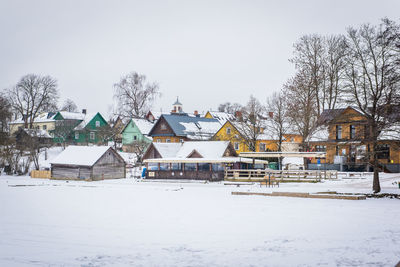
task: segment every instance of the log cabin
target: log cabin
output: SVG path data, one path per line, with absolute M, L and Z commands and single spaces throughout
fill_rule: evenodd
M 51 176 L 53 179 L 80 180 L 86 180 L 90 181 L 95 180 L 125 178 L 126 176 L 126 164 L 122 157 L 111 147 L 105 146 L 69 146 L 55 158 L 51 162 Z

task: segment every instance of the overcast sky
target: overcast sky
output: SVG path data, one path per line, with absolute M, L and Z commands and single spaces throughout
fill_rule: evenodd
M 228 101 L 245 104 L 251 94 L 263 101 L 274 91 L 279 90 L 284 82 L 294 74 L 294 68 L 287 60 L 292 56 L 293 44 L 301 35 L 314 33 L 327 34 L 345 33 L 346 27 L 367 23 L 377 24 L 384 16 L 399 22 L 400 0 L 358 1 L 324 1 L 320 0 L 300 1 L 107 1 L 54 1 L 34 1 L 0 0 L 0 90 L 12 86 L 25 74 L 32 73 L 51 76 L 57 79 L 61 96 L 60 103 L 67 98 L 74 100 L 80 109 L 87 108 L 89 112 L 99 111 L 107 115 L 113 100 L 113 84 L 119 81 L 121 76 L 133 71 L 146 75 L 149 81 L 158 82 L 163 96 L 154 103 L 154 110 L 169 111 L 178 95 L 185 112 L 216 110 L 218 104 Z

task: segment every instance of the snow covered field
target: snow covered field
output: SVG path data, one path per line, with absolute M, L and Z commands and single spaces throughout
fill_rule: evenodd
M 231 191 L 303 191 L 308 192 L 332 190 L 343 192 L 370 192 L 371 179 L 347 180 L 314 184 L 281 184 L 280 188 L 261 188 L 257 185 L 227 186 L 222 183 L 178 182 L 139 182 L 133 179 L 112 180 L 95 182 L 55 181 L 25 177 L 0 176 L 0 266 L 393 266 L 400 261 L 400 199 L 339 200 L 252 196 L 232 196 Z M 400 193 L 395 181 L 400 181 L 400 174 L 384 175 L 382 184 L 384 192 Z

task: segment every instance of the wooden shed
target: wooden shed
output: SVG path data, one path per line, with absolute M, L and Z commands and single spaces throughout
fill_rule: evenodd
M 51 177 L 55 179 L 90 180 L 113 179 L 126 177 L 126 164 L 122 157 L 111 147 L 105 146 L 69 146 L 52 161 L 51 162 Z

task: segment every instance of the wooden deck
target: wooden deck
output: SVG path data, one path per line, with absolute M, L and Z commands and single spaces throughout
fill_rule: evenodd
M 315 170 L 256 170 L 231 169 L 233 170 L 225 170 L 224 178 L 226 181 L 239 182 L 259 182 L 267 180 L 275 180 L 281 182 L 316 182 L 327 179 L 338 179 L 338 172 L 334 170 L 323 170 L 319 171 Z

